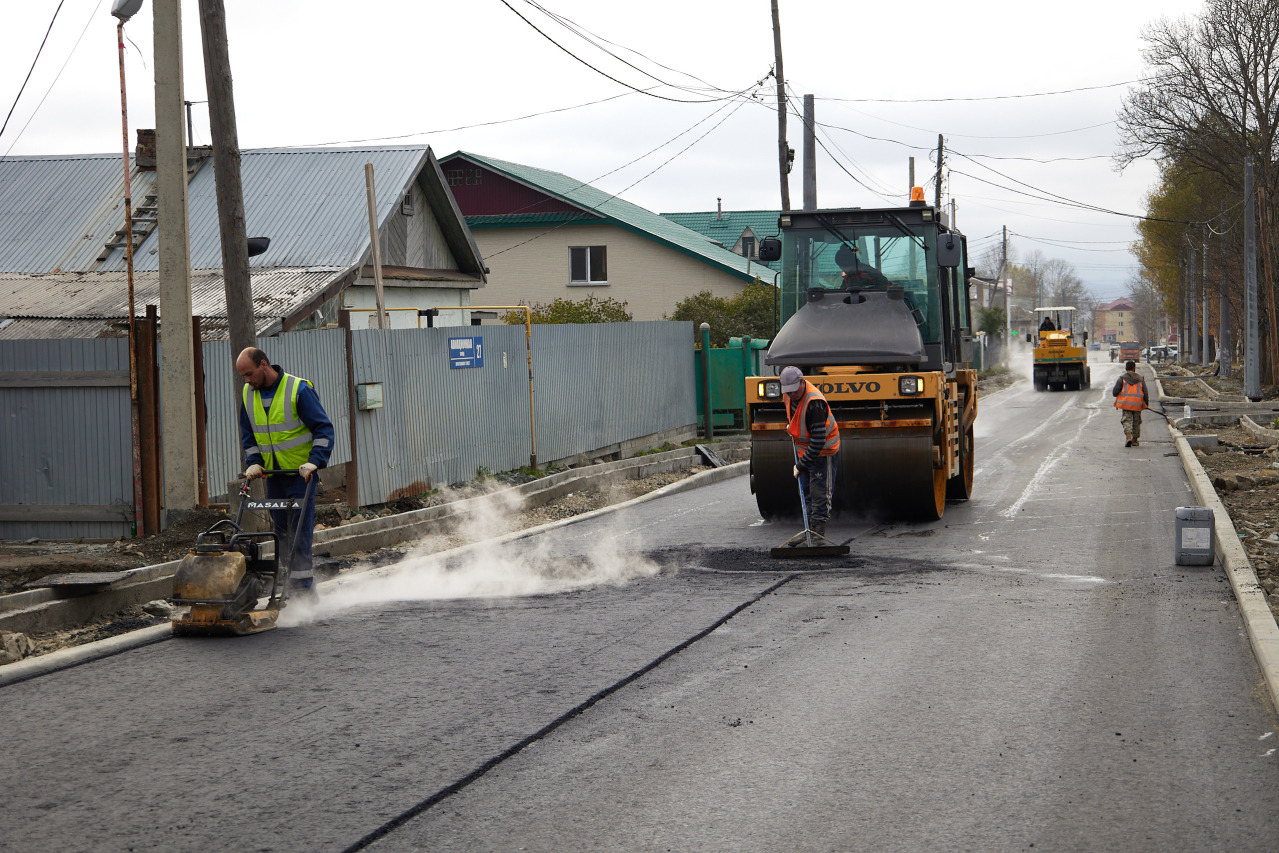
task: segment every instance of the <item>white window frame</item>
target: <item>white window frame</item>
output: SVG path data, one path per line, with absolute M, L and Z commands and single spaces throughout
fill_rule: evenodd
M 609 282 L 607 276 L 607 245 L 599 245 L 595 246 L 569 246 L 569 273 L 568 278 L 570 287 L 587 287 L 608 286 Z M 604 254 L 605 278 L 601 280 L 594 280 L 590 279 L 592 266 L 591 257 L 593 250 L 601 250 Z M 573 275 L 573 254 L 577 251 L 585 251 L 586 280 L 574 280 Z

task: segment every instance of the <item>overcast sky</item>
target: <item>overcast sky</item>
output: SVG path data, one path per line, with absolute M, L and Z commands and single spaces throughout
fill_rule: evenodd
M 776 83 L 766 78 L 775 58 L 768 0 L 654 0 L 629 4 L 585 0 L 534 0 L 600 46 L 593 45 L 525 0 L 362 0 L 229 0 L 227 14 L 241 147 L 429 143 L 440 158 L 459 149 L 566 173 L 656 212 L 731 209 L 778 209 Z M 917 184 L 932 174 L 938 132 L 945 135 L 952 168 L 946 187 L 974 255 L 996 242 L 1004 225 L 1017 252 L 1065 258 L 1099 298 L 1123 296 L 1136 265 L 1125 247 L 1134 237 L 1133 220 L 1028 197 L 984 182 L 1057 196 L 1123 213 L 1140 214 L 1156 174 L 1153 162 L 1115 171 L 1116 115 L 1128 86 L 1143 75 L 1141 30 L 1157 17 L 1198 14 L 1203 0 L 1078 0 L 1071 4 L 990 1 L 875 3 L 829 0 L 780 0 L 784 72 L 799 110 L 803 94 L 815 94 L 819 133 L 818 200 L 821 207 L 903 204 L 907 198 L 908 158 L 915 156 Z M 121 148 L 114 0 L 64 0 L 25 89 L 18 97 L 60 0 L 4 0 L 5 51 L 0 52 L 0 110 L 12 114 L 0 139 L 0 156 L 117 152 Z M 130 129 L 155 126 L 150 0 L 126 28 Z M 196 0 L 184 0 L 185 98 L 206 98 Z M 193 121 L 196 143 L 210 142 L 205 107 L 197 103 Z M 799 161 L 791 175 L 792 207 L 802 206 Z M 792 147 L 802 153 L 802 124 L 792 117 L 788 134 Z M 1103 87 L 1054 96 L 1005 98 L 1088 87 Z

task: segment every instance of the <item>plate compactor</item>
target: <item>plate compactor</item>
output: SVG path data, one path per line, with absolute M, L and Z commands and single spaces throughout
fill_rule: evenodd
M 274 628 L 288 596 L 288 580 L 298 532 L 317 479 L 314 474 L 309 478 L 304 498 L 250 499 L 247 480 L 240 488 L 240 504 L 235 521 L 223 519 L 198 536 L 194 550 L 183 559 L 175 575 L 172 604 L 189 607 L 189 613 L 173 623 L 174 634 L 188 636 L 231 636 L 253 634 Z M 246 510 L 283 510 L 288 512 L 289 552 L 282 555 L 279 538 L 275 532 L 249 532 L 242 529 L 241 521 Z M 267 470 L 266 475 L 298 474 L 296 469 Z M 273 546 L 269 558 L 264 556 L 268 542 Z

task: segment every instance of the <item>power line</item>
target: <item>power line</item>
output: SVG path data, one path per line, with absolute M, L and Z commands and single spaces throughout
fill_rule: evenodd
M 561 44 L 531 21 L 506 0 L 498 0 L 518 17 L 546 39 L 570 57 L 604 77 L 635 92 L 662 100 L 680 103 L 707 103 L 731 99 L 731 95 L 725 98 L 709 98 L 694 100 L 673 98 L 657 94 L 647 90 L 638 88 L 611 75 L 583 59 Z M 663 84 L 684 91 L 688 91 L 676 86 L 672 86 L 663 82 Z
M 89 18 L 63 64 L 36 106 L 2 156 L 7 157 L 16 145 L 45 102 L 78 48 L 88 29 L 95 19 L 104 0 L 98 0 Z
M 3 125 L 0 125 L 0 136 L 2 136 L 22 95 L 38 61 L 60 11 L 66 0 L 59 0 L 58 5 L 25 78 L 9 110 Z
M 1029 98 L 1051 96 L 1127 86 L 1142 81 L 1126 81 L 1117 83 L 1106 84 L 1053 91 L 1022 94 L 983 96 L 936 98 L 898 99 L 876 98 L 818 98 L 822 100 L 845 102 L 882 103 L 933 103 L 982 101 Z

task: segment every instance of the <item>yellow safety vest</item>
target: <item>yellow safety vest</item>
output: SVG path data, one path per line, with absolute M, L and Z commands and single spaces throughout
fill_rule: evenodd
M 263 467 L 267 469 L 295 469 L 309 461 L 313 439 L 312 434 L 300 418 L 297 408 L 297 396 L 302 383 L 312 384 L 307 380 L 282 372 L 269 411 L 264 410 L 260 391 L 245 383 L 243 390 L 243 402 L 253 428 L 256 446 L 246 449 L 246 455 L 257 453 L 263 457 Z

